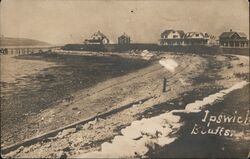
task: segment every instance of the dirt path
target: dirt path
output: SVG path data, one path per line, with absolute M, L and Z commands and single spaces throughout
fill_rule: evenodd
M 237 81 L 241 81 L 242 76 L 238 78 L 234 74 L 228 74 L 228 71 L 237 73 L 241 66 L 244 74 L 248 72 L 247 68 L 249 65 L 249 61 L 243 61 L 244 66 L 238 65 L 242 63 L 242 59 L 236 59 L 232 60 L 232 56 L 221 56 L 218 60 L 218 56 L 204 56 L 202 57 L 194 55 L 167 55 L 167 57 L 175 60 L 179 65 L 173 74 L 168 71 L 157 62 L 151 66 L 133 73 L 104 82 L 99 84 L 94 87 L 77 94 L 74 101 L 69 103 L 62 103 L 52 109 L 47 110 L 34 117 L 32 121 L 40 122 L 40 132 L 45 132 L 49 129 L 53 129 L 57 126 L 51 123 L 60 123 L 68 124 L 76 120 L 86 118 L 84 111 L 95 107 L 100 104 L 102 106 L 93 111 L 92 115 L 113 108 L 126 104 L 143 97 L 153 96 L 154 98 L 133 107 L 112 115 L 104 119 L 99 119 L 84 125 L 80 126 L 79 130 L 73 130 L 74 133 L 69 133 L 65 135 L 63 132 L 56 137 L 27 147 L 22 147 L 15 151 L 8 154 L 7 156 L 28 157 L 55 157 L 59 153 L 64 152 L 69 156 L 74 156 L 91 151 L 100 150 L 101 143 L 111 140 L 114 136 L 120 134 L 120 130 L 130 124 L 132 121 L 147 117 L 154 116 L 163 112 L 168 111 L 177 107 L 182 108 L 185 104 L 198 98 L 202 98 L 219 90 L 230 87 Z M 162 80 L 165 76 L 168 80 L 169 87 L 167 93 L 162 94 Z M 165 102 L 169 105 L 160 105 Z M 202 82 L 205 78 L 207 82 Z M 194 97 L 194 93 L 198 96 Z

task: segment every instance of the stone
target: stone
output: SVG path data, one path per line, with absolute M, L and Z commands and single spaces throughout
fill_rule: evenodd
M 19 153 L 20 152 L 24 149 L 24 146 L 20 146 L 18 149 Z
M 28 147 L 25 147 L 23 151 L 23 153 L 27 153 L 31 151 L 32 146 Z
M 78 111 L 77 114 L 81 114 L 81 111 Z
M 61 151 L 60 151 L 56 153 L 56 158 L 67 158 L 67 154 L 65 152 Z
M 67 152 L 71 150 L 72 149 L 68 146 L 64 148 L 63 147 L 63 151 L 67 151 Z
M 81 127 L 84 129 L 89 129 L 91 125 L 88 123 L 85 124 Z
M 62 134 L 68 134 L 76 132 L 76 128 L 71 128 L 63 130 Z
M 88 124 L 93 125 L 94 125 L 98 122 L 98 118 L 94 118 L 96 119 L 89 122 L 88 123 Z
M 141 159 L 149 159 L 149 157 L 145 155 L 140 156 Z
M 48 140 L 51 141 L 55 140 L 57 137 L 58 136 L 53 136 L 55 137 L 48 137 Z M 59 136 L 59 133 L 58 134 Z
M 137 104 L 133 104 L 132 108 L 133 106 L 133 108 L 139 106 Z
M 83 126 L 79 124 L 77 125 L 76 126 L 76 131 L 78 131 L 82 129 L 83 127 Z
M 238 64 L 239 66 L 243 67 L 244 65 L 245 64 L 242 63 Z
M 48 148 L 52 147 L 51 146 L 51 144 L 47 144 L 43 147 Z
M 72 134 L 70 133 L 75 133 L 76 132 L 76 128 L 71 128 L 63 130 L 60 134 L 59 132 L 57 137 L 59 138 L 62 138 L 66 136 L 67 135 Z

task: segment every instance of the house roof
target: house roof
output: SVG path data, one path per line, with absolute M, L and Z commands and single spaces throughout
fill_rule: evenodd
M 185 38 L 193 37 L 195 34 L 198 34 L 202 36 L 203 37 L 207 37 L 207 35 L 201 32 L 188 32 L 185 34 Z
M 239 35 L 239 37 L 243 38 L 247 38 L 246 34 L 242 32 L 235 32 L 231 31 L 229 32 L 224 32 L 218 37 L 223 38 L 231 38 L 231 36 L 235 34 L 235 33 Z
M 237 32 L 224 32 L 218 37 L 223 38 L 229 38 L 234 34 Z
M 171 32 L 175 32 L 175 31 L 179 33 L 181 37 L 183 37 L 185 33 L 184 32 L 183 30 L 176 30 L 170 29 L 168 30 L 164 30 L 166 31 L 162 32 L 161 36 L 165 35 L 169 35 Z
M 246 38 L 247 38 L 247 35 L 246 34 L 242 32 L 238 32 L 238 35 L 243 38 L 243 37 Z
M 104 34 L 99 31 L 95 33 L 91 36 L 98 36 L 99 35 L 103 38 L 107 38 Z
M 203 34 L 205 35 L 205 37 L 212 39 L 214 39 L 215 41 L 216 37 L 216 36 L 213 35 L 208 33 Z
M 164 33 L 163 31 L 161 35 L 169 35 L 171 33 L 169 32 L 175 31 L 171 29 L 169 30 L 165 30 Z
M 118 38 L 131 38 L 125 33 Z

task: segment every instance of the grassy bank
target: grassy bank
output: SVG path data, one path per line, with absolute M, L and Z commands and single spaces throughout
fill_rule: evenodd
M 244 118 L 249 110 L 249 97 L 245 95 L 249 93 L 249 84 L 242 89 L 234 91 L 226 96 L 224 100 L 213 105 L 204 110 L 199 113 L 187 114 L 180 114 L 182 120 L 185 124 L 180 130 L 178 134 L 179 138 L 173 143 L 163 147 L 150 152 L 149 155 L 150 158 L 156 158 L 160 157 L 167 158 L 228 158 L 247 158 L 249 149 L 249 121 L 247 124 L 234 122 L 224 123 L 213 123 L 208 127 L 215 132 L 216 129 L 229 130 L 233 134 L 226 136 L 222 132 L 221 136 L 219 132 L 216 134 L 190 134 L 194 129 L 195 124 L 205 127 L 207 123 L 201 121 L 204 117 L 205 111 L 209 111 L 210 115 L 218 117 L 220 115 L 226 115 L 239 117 L 240 116 Z

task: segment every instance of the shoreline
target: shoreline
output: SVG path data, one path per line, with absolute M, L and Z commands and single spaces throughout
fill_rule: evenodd
M 15 90 L 15 94 L 6 97 L 6 100 L 2 99 L 2 105 L 5 110 L 2 110 L 3 115 L 8 115 L 4 112 L 9 110 L 8 106 L 14 105 L 16 110 L 17 109 L 22 107 L 19 113 L 23 119 L 23 122 L 20 119 L 17 114 L 13 114 L 13 119 L 18 117 L 18 124 L 20 128 L 20 123 L 26 122 L 29 122 L 31 125 L 22 126 L 23 128 L 28 127 L 33 127 L 37 129 L 37 126 L 31 123 L 38 123 L 43 117 L 32 122 L 29 121 L 30 116 L 36 116 L 42 112 L 47 110 L 51 107 L 53 107 L 60 104 L 64 107 L 71 103 L 77 95 L 82 90 L 89 90 L 93 85 L 87 87 L 81 88 L 84 86 L 76 87 L 76 86 L 83 81 L 92 82 L 96 85 L 103 82 L 102 80 L 98 82 L 89 80 L 84 77 L 84 72 L 80 77 L 76 78 L 79 71 L 84 71 L 83 67 L 77 56 L 72 55 L 68 55 L 64 56 L 58 55 L 56 56 L 65 58 L 72 57 L 74 58 L 72 63 L 56 63 L 50 60 L 50 57 L 46 58 L 41 57 L 37 58 L 38 55 L 28 55 L 29 58 L 25 58 L 25 60 L 20 59 L 15 59 L 14 61 L 26 62 L 23 65 L 25 68 L 27 63 L 30 68 L 30 63 L 36 64 L 38 62 L 47 67 L 38 70 L 33 74 L 31 70 L 27 72 L 26 78 L 20 78 L 21 81 L 20 86 L 24 85 L 24 88 L 22 87 L 19 88 L 19 81 L 17 84 L 10 84 L 5 87 L 11 90 L 8 91 Z M 113 72 L 111 74 L 105 75 L 105 73 L 99 73 L 99 79 L 101 74 L 102 74 L 108 78 L 113 78 L 117 76 L 120 76 L 132 71 L 133 73 L 136 69 L 148 64 L 145 62 L 136 66 L 135 66 L 137 62 L 132 60 L 115 57 L 111 57 L 115 60 L 120 59 L 120 63 L 116 62 L 114 64 L 118 68 L 114 68 L 118 71 L 115 72 L 111 70 L 106 72 Z M 119 66 L 123 67 L 121 62 L 130 63 L 134 64 L 130 66 L 126 66 L 124 71 L 120 72 Z M 111 58 L 105 57 L 102 65 L 109 62 Z M 2 116 L 2 126 L 3 126 L 3 119 L 6 120 L 10 117 L 9 114 L 7 119 Z M 55 95 L 62 95 L 55 98 L 54 102 L 52 101 Z M 96 57 L 90 57 L 95 63 Z M 54 63 L 51 67 L 46 64 L 48 63 Z M 19 97 L 23 95 L 25 96 L 21 98 L 15 96 L 16 93 Z M 98 78 L 93 75 L 91 75 L 92 78 Z M 12 85 L 13 85 L 15 89 L 10 89 Z M 98 61 L 102 61 L 102 57 L 97 57 L 101 60 Z M 77 60 L 79 64 L 73 63 Z M 1 97 L 5 93 L 1 92 Z M 28 109 L 23 109 L 23 104 L 26 108 Z M 1 127 L 6 131 L 6 127 Z M 85 56 L 82 56 L 83 60 L 85 59 Z M 126 73 L 126 67 L 129 69 Z M 27 91 L 25 87 L 29 87 Z M 77 65 L 81 66 L 79 68 L 78 69 Z M 47 100 L 49 101 L 43 101 L 42 99 Z M 74 85 L 73 88 L 69 86 Z M 74 69 L 75 73 L 71 70 Z M 102 79 L 105 81 L 108 79 Z M 76 83 L 72 83 L 73 80 Z M 59 92 L 56 90 L 62 90 Z M 18 130 L 22 132 L 24 130 Z M 71 68 L 73 69 L 68 69 L 68 67 Z M 61 110 L 60 106 L 58 109 Z M 55 60 L 58 61 L 56 57 Z M 18 90 L 20 93 L 18 95 Z M 31 100 L 36 100 L 32 102 Z M 18 103 L 13 103 L 16 101 Z M 32 60 L 34 56 L 34 60 Z M 42 59 L 42 63 L 40 62 Z M 88 68 L 85 69 L 87 71 Z M 19 70 L 17 73 L 19 74 Z M 33 105 L 37 104 L 37 106 Z

